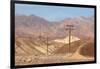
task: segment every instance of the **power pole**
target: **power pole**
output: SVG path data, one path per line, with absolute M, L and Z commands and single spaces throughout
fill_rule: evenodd
M 42 36 L 41 25 L 40 23 L 40 28 L 39 35 L 39 39 L 41 42 Z
M 46 32 L 42 32 L 45 34 L 46 34 L 44 38 L 44 42 L 46 46 L 46 54 L 48 57 L 49 53 L 49 48 L 48 50 L 49 46 L 49 40 L 48 33 Z
M 46 41 L 47 45 L 47 57 L 48 55 L 48 45 L 49 47 L 48 39 L 48 35 L 46 39 L 47 43 Z
M 71 38 L 72 30 L 75 30 L 73 29 L 74 25 L 66 25 L 66 30 L 68 30 L 69 34 L 68 33 L 69 38 L 69 42 L 68 53 L 70 53 L 71 42 Z

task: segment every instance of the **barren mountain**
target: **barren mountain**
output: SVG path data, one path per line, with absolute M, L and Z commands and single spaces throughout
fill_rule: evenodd
M 74 25 L 74 29 L 72 34 L 77 36 L 78 37 L 93 37 L 94 35 L 93 36 L 94 32 L 94 21 L 93 17 L 84 17 L 80 16 L 82 17 L 77 17 L 66 19 L 65 20 L 61 22 L 60 28 L 64 29 L 65 26 L 70 24 L 73 25 Z
M 20 37 L 25 36 L 25 37 L 30 36 L 30 37 L 33 36 L 39 36 L 39 35 L 41 31 L 44 32 L 51 31 L 49 32 L 53 31 L 48 29 L 50 29 L 49 26 L 50 28 L 50 23 L 44 19 L 40 17 L 33 15 L 29 16 L 21 15 L 17 15 L 19 16 L 15 16 L 15 25 L 16 29 L 15 27 L 16 31 L 15 29 L 16 33 L 16 36 L 22 36 Z
M 65 18 L 64 20 L 57 22 L 50 22 L 46 20 L 45 19 L 38 16 L 32 15 L 28 16 L 24 15 L 16 15 L 15 18 L 15 37 L 16 35 L 15 44 L 15 55 L 16 55 L 15 59 L 16 65 L 31 64 L 35 64 L 54 63 L 71 62 L 72 60 L 75 61 L 89 61 L 88 57 L 89 58 L 93 58 L 94 54 L 94 46 L 93 42 L 94 32 L 94 20 L 93 16 L 89 17 L 82 17 Z M 66 25 L 74 25 L 74 29 L 71 33 L 71 44 L 69 47 L 69 38 L 68 34 L 69 34 L 68 30 L 64 30 L 66 29 Z M 72 54 L 72 57 L 70 58 L 68 58 L 68 54 Z M 49 55 L 49 59 L 48 57 Z M 77 57 L 78 55 L 78 59 Z M 87 59 L 84 59 L 85 58 Z
M 55 38 L 61 38 L 66 36 L 67 34 L 68 36 L 68 31 L 64 29 L 66 28 L 66 25 L 72 24 L 70 25 L 74 25 L 74 30 L 72 31 L 72 35 L 74 35 L 80 38 L 89 37 L 90 37 L 90 38 L 94 36 L 94 20 L 93 16 L 89 17 L 85 17 L 81 16 L 79 17 L 67 18 L 59 22 L 50 22 L 38 16 L 33 15 L 27 16 L 23 15 L 19 15 L 17 16 L 16 14 L 15 19 L 15 26 L 16 36 L 27 37 L 27 36 L 34 37 L 40 36 L 40 35 L 44 37 L 48 36 L 49 37 L 53 37 L 50 39 Z

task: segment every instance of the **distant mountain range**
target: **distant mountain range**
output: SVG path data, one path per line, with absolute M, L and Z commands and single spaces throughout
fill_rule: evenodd
M 57 22 L 50 22 L 46 20 L 45 19 L 35 15 L 25 16 L 27 15 L 16 15 L 15 18 L 15 31 L 16 37 L 37 37 L 41 35 L 43 37 L 47 37 L 47 36 L 51 38 L 51 39 L 58 38 L 62 38 L 68 36 L 68 30 L 65 30 L 66 25 L 74 25 L 74 30 L 72 31 L 72 35 L 76 36 L 80 38 L 89 37 L 91 38 L 92 37 L 93 39 L 94 35 L 94 16 L 86 17 L 82 16 L 70 18 L 65 18 L 64 20 Z

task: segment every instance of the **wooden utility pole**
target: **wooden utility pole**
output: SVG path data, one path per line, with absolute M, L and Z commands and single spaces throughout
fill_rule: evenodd
M 41 31 L 42 29 L 41 30 L 42 26 L 40 23 L 40 29 L 39 40 L 45 43 L 47 47 L 47 57 L 48 55 L 48 50 L 49 42 L 48 44 L 49 40 L 47 39 L 49 39 L 48 35 L 44 38 L 43 39 L 44 34 L 43 36 L 42 33 L 45 34 L 48 32 L 43 32 Z M 41 40 L 44 39 L 44 41 Z
M 49 46 L 49 40 L 48 33 L 46 32 L 42 32 L 45 34 L 46 34 L 44 38 L 44 39 L 43 43 L 44 42 L 46 46 L 46 54 L 48 57 L 49 53 L 49 48 L 48 50 Z
M 70 53 L 70 49 L 71 43 L 71 38 L 72 30 L 75 30 L 73 29 L 74 25 L 66 25 L 66 30 L 70 31 L 69 32 L 69 36 L 68 34 L 69 38 L 69 42 L 68 53 Z
M 49 47 L 48 39 L 48 35 L 46 38 L 47 43 L 46 41 L 47 47 L 47 57 L 48 55 L 48 45 Z
M 39 37 L 40 42 L 42 38 L 42 36 L 41 25 L 40 23 L 40 29 L 39 34 L 40 32 Z

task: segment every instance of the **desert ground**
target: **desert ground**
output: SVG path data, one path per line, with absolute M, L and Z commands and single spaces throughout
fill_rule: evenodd
M 35 40 L 30 39 L 26 38 L 16 38 L 16 54 L 15 52 L 16 56 L 15 58 L 16 62 L 16 65 L 26 65 L 30 64 L 28 65 L 33 64 L 43 64 L 58 63 L 67 63 L 74 62 L 89 61 L 93 61 L 94 59 L 94 47 L 93 42 L 92 42 L 88 40 L 88 42 L 87 42 L 84 40 L 78 39 L 80 38 L 72 37 L 71 40 L 71 44 L 69 48 L 68 37 L 67 37 L 63 39 L 58 39 L 49 41 L 48 48 L 48 52 L 47 49 L 47 44 L 38 40 L 35 39 Z
M 18 65 L 26 65 L 43 64 L 58 63 L 62 63 L 79 62 L 90 61 L 94 61 L 94 46 L 95 48 L 94 41 L 94 16 L 86 17 L 81 17 L 69 18 L 65 18 L 64 20 L 57 22 L 51 22 L 44 19 L 38 16 L 34 15 L 30 16 L 22 15 L 16 15 L 15 18 L 15 64 Z M 74 26 L 74 30 L 72 31 L 70 35 L 69 34 L 68 30 L 64 29 L 66 28 L 66 25 L 72 25 Z M 69 42 L 69 36 L 70 38 L 70 45 Z

